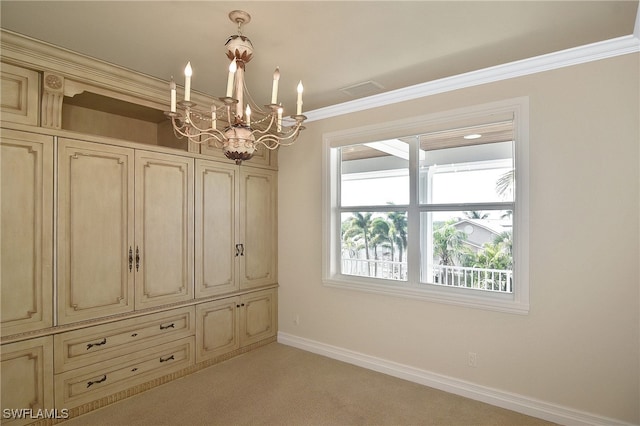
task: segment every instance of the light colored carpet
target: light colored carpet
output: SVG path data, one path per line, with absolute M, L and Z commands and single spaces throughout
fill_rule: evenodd
M 548 422 L 403 380 L 277 343 L 273 343 L 256 350 L 208 368 L 101 409 L 64 422 L 63 426 L 94 425 L 134 426 L 187 425 L 510 425 L 550 425 Z

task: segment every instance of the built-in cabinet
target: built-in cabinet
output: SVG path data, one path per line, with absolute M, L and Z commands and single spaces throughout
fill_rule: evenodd
M 274 171 L 243 166 L 228 165 L 200 159 L 196 161 L 196 256 L 198 268 L 196 272 L 196 296 L 201 297 L 222 294 L 241 289 L 248 289 L 277 283 L 277 268 L 276 257 L 272 255 L 277 252 L 276 215 L 277 191 L 276 175 Z
M 58 233 L 58 282 L 59 286 L 58 311 L 61 324 L 193 299 L 193 159 L 185 157 L 61 138 L 58 143 Z
M 199 304 L 196 308 L 197 328 L 196 343 L 197 347 L 196 360 L 199 362 L 214 358 L 270 337 L 274 337 L 277 329 L 277 294 L 275 289 L 269 289 L 250 293 L 240 296 L 226 298 L 206 303 Z
M 2 119 L 0 132 L 1 166 L 1 235 L 2 409 L 27 410 L 22 413 L 67 418 L 92 410 L 275 340 L 277 329 L 277 176 L 274 152 L 259 152 L 254 161 L 238 166 L 210 148 L 190 145 L 171 139 L 161 110 L 167 85 L 121 69 L 114 79 L 107 65 L 82 57 L 67 65 L 71 52 L 61 52 L 59 61 L 54 48 L 2 31 Z M 44 419 L 8 417 L 2 423 L 24 424 Z M 121 118 L 131 111 L 138 111 L 139 117 Z
M 40 89 L 39 85 L 40 77 L 38 72 L 28 69 L 1 62 L 0 65 L 0 78 L 1 86 L 0 109 L 2 113 L 2 120 L 5 120 L 28 125 L 38 125 L 39 117 L 39 110 L 38 106 Z
M 134 151 L 130 149 L 61 138 L 58 142 L 57 274 L 58 292 L 57 302 L 59 323 L 63 324 L 132 311 L 134 307 L 134 264 L 128 260 L 129 250 L 134 248 Z
M 194 307 L 191 306 L 57 334 L 54 338 L 54 352 L 55 390 L 56 406 L 73 407 L 93 400 L 100 396 L 120 391 L 192 365 L 195 359 L 195 328 Z
M 1 305 L 0 312 L 3 336 L 42 329 L 53 325 L 53 190 L 53 137 L 49 136 L 0 128 L 0 157 L 1 179 L 0 195 L 1 213 L 1 254 L 0 258 L 1 280 Z
M 54 410 L 53 390 L 53 336 L 46 336 L 8 344 L 2 345 L 0 374 L 1 374 L 2 409 L 16 410 L 13 416 L 3 415 L 2 424 L 11 425 L 21 425 L 33 422 L 32 416 L 42 410 Z

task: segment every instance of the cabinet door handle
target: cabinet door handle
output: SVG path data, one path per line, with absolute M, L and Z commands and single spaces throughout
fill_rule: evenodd
M 130 245 L 128 260 L 129 269 L 130 273 L 132 271 L 133 261 L 133 255 L 132 248 Z
M 98 380 L 92 381 L 87 382 L 87 388 L 88 388 L 94 384 L 102 383 L 103 382 L 107 380 L 107 375 L 103 375 L 103 377 L 102 378 Z
M 95 346 L 99 346 L 103 345 L 107 343 L 107 339 L 105 338 L 103 338 L 103 340 L 99 342 L 95 343 L 91 343 L 87 344 L 87 350 Z
M 164 330 L 170 328 L 174 328 L 175 330 L 175 324 L 173 323 L 170 324 L 165 326 L 164 327 L 161 323 L 160 328 L 160 330 Z
M 136 264 L 136 271 L 139 271 L 140 259 L 140 255 L 139 248 L 137 245 L 136 250 L 136 254 L 135 258 Z
M 240 254 L 240 244 L 236 244 L 235 247 L 236 250 L 235 255 L 237 258 Z
M 244 246 L 243 244 L 239 244 L 240 246 L 240 256 L 244 256 Z
M 171 361 L 169 360 L 175 360 L 174 355 L 172 355 L 166 358 L 162 358 L 161 356 L 160 360 L 161 364 L 163 362 Z

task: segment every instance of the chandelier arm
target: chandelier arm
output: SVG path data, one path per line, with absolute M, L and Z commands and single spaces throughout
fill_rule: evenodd
M 276 135 L 270 133 L 264 134 L 256 139 L 256 143 L 259 143 L 269 149 L 275 149 L 280 146 L 289 146 L 293 144 L 297 139 L 299 135 L 300 130 L 304 129 L 301 121 L 294 126 L 283 133 Z
M 282 146 L 289 146 L 293 144 L 297 140 L 299 133 L 296 133 L 290 136 L 291 140 L 287 142 L 283 142 L 288 139 L 279 138 L 271 134 L 265 135 L 261 137 L 256 140 L 256 144 L 261 144 L 266 148 L 270 150 L 274 150 Z
M 213 140 L 217 148 L 222 147 L 225 139 L 226 139 L 225 134 L 215 128 L 201 129 L 198 127 L 190 120 L 185 119 L 182 123 L 179 122 L 177 114 L 170 117 L 171 118 L 174 131 L 178 138 L 186 137 L 189 141 L 200 144 Z M 205 136 L 204 140 L 201 136 Z

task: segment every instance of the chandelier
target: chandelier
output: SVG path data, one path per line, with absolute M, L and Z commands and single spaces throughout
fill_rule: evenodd
M 230 36 L 225 44 L 227 57 L 231 60 L 227 83 L 226 96 L 215 100 L 209 111 L 196 110 L 197 105 L 190 100 L 192 68 L 189 61 L 185 69 L 184 100 L 176 102 L 176 85 L 172 77 L 170 84 L 170 111 L 164 113 L 171 119 L 175 135 L 180 139 L 186 137 L 189 141 L 200 144 L 206 143 L 222 149 L 226 157 L 240 165 L 242 161 L 249 160 L 260 145 L 270 150 L 293 144 L 303 128 L 302 124 L 307 117 L 302 114 L 302 81 L 297 85 L 297 114 L 283 119 L 283 107 L 277 101 L 280 72 L 277 67 L 273 76 L 271 103 L 261 108 L 252 99 L 247 89 L 244 77 L 246 64 L 252 59 L 253 47 L 251 41 L 242 34 L 242 25 L 250 22 L 251 18 L 249 14 L 238 9 L 229 13 L 230 20 L 238 25 L 238 34 Z

